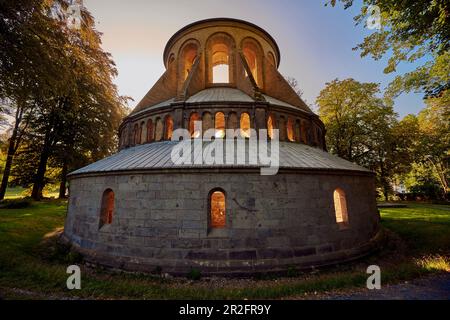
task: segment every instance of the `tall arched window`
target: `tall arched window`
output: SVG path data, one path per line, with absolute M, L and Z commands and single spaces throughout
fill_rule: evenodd
M 216 129 L 215 136 L 217 138 L 224 138 L 225 136 L 225 117 L 224 113 L 220 112 L 219 112 L 215 114 L 215 131 Z
M 114 192 L 110 189 L 108 189 L 104 191 L 102 198 L 101 204 L 100 219 L 99 228 L 100 228 L 105 225 L 110 224 L 111 224 L 113 220 L 114 210 Z
M 237 115 L 235 112 L 231 112 L 228 116 L 228 122 L 227 129 L 230 129 L 235 130 L 239 129 L 239 120 Z
M 348 226 L 348 216 L 346 199 L 345 192 L 341 189 L 337 188 L 334 192 L 334 201 L 335 211 L 336 221 L 340 226 L 344 228 Z
M 210 129 L 214 129 L 214 123 L 213 118 L 211 113 L 207 112 L 206 112 L 204 113 L 203 114 L 202 123 L 203 129 L 203 133 Z
M 153 123 L 151 119 L 150 118 L 147 122 L 147 142 L 152 142 L 153 140 Z
M 145 143 L 146 141 L 146 136 L 145 123 L 146 122 L 142 121 L 139 128 L 139 141 L 140 139 L 139 143 Z
M 242 43 L 242 51 L 248 66 L 253 77 L 258 86 L 261 86 L 261 76 L 262 55 L 262 51 L 258 42 L 251 38 L 246 38 Z
M 183 75 L 183 80 L 186 80 L 189 75 L 190 71 L 191 71 L 196 59 L 197 55 L 198 48 L 197 44 L 193 43 L 188 43 L 183 49 L 182 55 L 182 59 L 181 63 L 184 65 L 182 65 Z
M 251 134 L 251 129 L 250 131 L 251 126 L 250 121 L 250 117 L 248 113 L 243 113 L 241 114 L 240 125 L 240 133 L 243 138 L 250 138 Z
M 287 124 L 287 137 L 289 141 L 293 142 L 295 141 L 294 132 L 294 127 L 292 119 L 289 116 Z
M 295 140 L 296 142 L 300 142 L 301 140 L 301 129 L 300 120 L 297 119 L 295 123 Z
M 269 116 L 267 120 L 267 127 L 268 135 L 270 139 L 273 139 L 273 135 L 274 125 L 275 123 L 273 115 L 269 115 Z
M 155 128 L 155 141 L 161 141 L 163 138 L 164 129 L 164 125 L 162 120 L 161 118 L 157 118 Z
M 191 137 L 197 139 L 195 138 L 199 138 L 201 135 L 201 130 L 199 127 L 197 131 L 195 127 L 195 122 L 201 122 L 201 118 L 199 114 L 195 112 L 190 115 L 189 122 L 189 129 Z
M 209 228 L 224 228 L 226 225 L 226 199 L 225 194 L 221 189 L 217 189 L 210 192 L 209 203 L 209 210 L 210 208 L 209 217 Z
M 173 120 L 171 116 L 169 115 L 167 115 L 165 119 L 165 126 L 164 139 L 166 140 L 170 140 L 172 139 L 173 131 Z
M 217 84 L 234 82 L 232 69 L 234 64 L 232 51 L 234 50 L 235 46 L 233 38 L 227 34 L 223 33 L 216 33 L 207 40 L 206 49 L 206 57 L 208 77 L 208 83 Z

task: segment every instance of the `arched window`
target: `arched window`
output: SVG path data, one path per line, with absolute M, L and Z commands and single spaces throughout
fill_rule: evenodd
M 232 51 L 235 47 L 233 38 L 224 33 L 218 33 L 208 38 L 206 48 L 207 56 L 206 56 L 208 75 L 208 83 L 218 84 L 234 82 L 232 70 L 234 65 L 232 57 L 233 57 Z
M 100 228 L 105 225 L 110 224 L 111 224 L 113 220 L 114 210 L 114 192 L 110 189 L 108 189 L 104 191 L 102 198 L 101 204 L 100 219 L 99 228 Z
M 256 40 L 250 38 L 246 38 L 242 43 L 242 51 L 245 58 L 248 66 L 253 77 L 258 86 L 261 86 L 260 75 L 262 62 L 261 61 L 262 55 L 260 47 Z
M 295 141 L 294 134 L 294 129 L 293 122 L 291 118 L 288 118 L 287 127 L 287 136 L 288 140 L 292 142 Z
M 227 128 L 230 129 L 235 130 L 239 129 L 239 120 L 237 114 L 234 112 L 233 112 L 229 114 L 228 119 L 228 123 Z
M 269 61 L 272 66 L 276 66 L 274 54 L 273 56 L 272 52 L 268 52 L 267 56 Z
M 250 131 L 251 126 L 250 121 L 250 117 L 248 113 L 243 113 L 241 114 L 240 125 L 240 133 L 243 138 L 250 138 L 251 134 L 251 129 Z
M 193 113 L 190 115 L 189 124 L 189 129 L 191 137 L 197 139 L 195 138 L 199 138 L 201 135 L 201 130 L 196 130 L 195 126 L 195 122 L 201 122 L 201 119 L 199 114 L 197 113 Z M 199 127 L 198 129 L 200 129 Z
M 139 138 L 140 137 L 139 134 L 139 125 L 137 124 L 135 124 L 133 134 L 133 145 L 136 145 L 140 143 Z
M 155 131 L 155 141 L 161 141 L 163 139 L 164 127 L 163 122 L 161 118 L 157 118 L 156 122 Z
M 346 199 L 345 192 L 341 189 L 337 188 L 334 192 L 334 202 L 335 210 L 336 222 L 342 227 L 347 227 L 348 225 L 348 216 Z
M 224 228 L 226 225 L 226 199 L 225 194 L 222 190 L 216 189 L 218 190 L 214 190 L 210 193 L 209 200 L 209 210 L 210 208 L 209 217 L 209 228 Z
M 147 142 L 152 142 L 153 140 L 153 123 L 151 119 L 150 118 L 147 122 Z
M 183 75 L 183 80 L 186 80 L 189 75 L 190 71 L 191 71 L 196 59 L 197 55 L 198 48 L 197 44 L 193 43 L 188 43 L 183 49 L 182 57 L 182 61 L 180 62 L 184 65 L 182 65 Z
M 203 112 L 202 125 L 203 129 L 203 133 L 210 129 L 214 129 L 214 123 L 213 118 L 211 113 L 207 112 L 205 112 L 204 114 Z
M 220 112 L 219 112 L 215 114 L 215 137 L 218 138 L 224 138 L 225 136 L 225 117 L 224 113 Z
M 287 134 L 286 125 L 286 121 L 284 117 L 285 116 L 281 116 L 280 115 L 278 124 L 279 126 L 279 137 L 280 141 L 285 141 L 286 139 L 286 132 Z
M 142 121 L 139 128 L 139 143 L 145 143 L 146 141 L 146 136 L 145 123 L 146 122 Z
M 273 135 L 274 125 L 275 123 L 273 115 L 269 115 L 269 116 L 267 120 L 267 127 L 268 135 L 270 139 L 273 139 Z
M 171 116 L 169 115 L 167 115 L 165 119 L 165 124 L 164 139 L 167 140 L 171 140 L 173 132 L 173 120 Z
M 296 142 L 300 142 L 301 140 L 301 129 L 300 120 L 296 120 L 295 125 L 295 140 Z

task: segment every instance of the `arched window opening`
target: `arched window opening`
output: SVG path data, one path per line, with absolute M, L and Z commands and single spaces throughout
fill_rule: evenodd
M 135 124 L 133 132 L 133 145 L 136 145 L 140 143 L 139 138 L 139 125 L 137 124 Z
M 189 129 L 191 137 L 195 139 L 199 138 L 201 135 L 201 130 L 196 130 L 195 126 L 195 122 L 197 122 L 201 121 L 200 115 L 197 113 L 193 113 L 190 115 L 189 124 Z
M 241 114 L 240 125 L 240 131 L 241 137 L 246 138 L 250 138 L 251 134 L 251 130 L 250 117 L 248 113 L 243 113 Z
M 169 114 L 165 119 L 165 126 L 164 139 L 166 140 L 170 140 L 172 139 L 173 131 L 173 120 L 171 116 Z
M 258 46 L 255 40 L 251 39 L 245 39 L 242 45 L 242 51 L 245 58 L 248 66 L 257 85 L 260 86 L 260 77 L 259 72 L 260 74 L 261 56 L 261 51 Z
M 153 123 L 151 119 L 150 118 L 147 122 L 147 142 L 152 142 L 153 140 Z
M 193 43 L 189 43 L 191 44 L 187 44 L 183 50 L 183 62 L 182 60 L 183 66 L 183 79 L 186 80 L 190 73 L 195 62 L 196 56 L 197 58 L 197 54 L 198 48 L 197 50 L 197 45 Z
M 300 120 L 296 120 L 295 125 L 295 140 L 296 142 L 300 142 L 301 140 L 301 129 Z
M 225 200 L 226 200 L 224 192 L 220 190 L 216 190 L 210 193 L 210 207 L 209 228 L 224 228 L 226 225 L 226 205 Z
M 237 130 L 239 127 L 239 120 L 237 114 L 234 112 L 233 112 L 228 115 L 228 122 L 227 129 Z
M 269 115 L 267 122 L 267 127 L 268 135 L 270 139 L 273 139 L 273 135 L 274 125 L 275 121 L 274 120 L 273 115 Z
M 224 43 L 217 43 L 212 45 L 212 83 L 216 84 L 221 83 L 230 83 L 230 78 L 229 57 L 230 55 L 228 46 Z
M 143 120 L 140 125 L 139 131 L 140 143 L 145 143 L 146 141 L 146 136 L 145 123 Z
M 161 141 L 163 139 L 164 127 L 163 122 L 161 118 L 159 118 L 156 120 L 155 135 L 155 141 Z
M 288 118 L 287 127 L 287 137 L 290 142 L 294 142 L 295 141 L 294 134 L 294 129 L 293 122 L 291 118 Z
M 215 114 L 215 137 L 218 138 L 224 138 L 225 136 L 225 117 L 224 113 L 220 112 L 219 112 Z
M 348 225 L 348 216 L 346 198 L 344 191 L 341 189 L 336 189 L 334 192 L 334 202 L 335 210 L 336 222 L 342 227 L 347 227 Z
M 211 113 L 207 112 L 206 111 L 203 115 L 202 121 L 203 135 L 207 130 L 211 129 L 214 129 L 214 123 L 213 118 Z
M 108 189 L 104 191 L 102 198 L 101 204 L 100 219 L 99 228 L 100 228 L 105 225 L 111 224 L 113 220 L 114 208 L 114 192 L 110 189 Z

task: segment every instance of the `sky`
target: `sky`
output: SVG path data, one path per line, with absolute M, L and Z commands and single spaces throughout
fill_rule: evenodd
M 132 97 L 135 101 L 130 103 L 130 107 L 134 107 L 143 97 L 164 72 L 163 51 L 167 42 L 172 35 L 186 25 L 199 20 L 218 17 L 236 18 L 251 22 L 261 27 L 271 34 L 277 42 L 281 52 L 281 62 L 279 70 L 283 75 L 296 78 L 308 104 L 314 104 L 316 98 L 327 82 L 337 78 L 341 79 L 352 78 L 361 82 L 377 82 L 383 90 L 395 76 L 395 74 L 384 74 L 383 70 L 386 65 L 386 58 L 375 62 L 371 57 L 361 58 L 359 52 L 351 50 L 373 31 L 355 25 L 353 17 L 360 12 L 358 6 L 345 10 L 341 5 L 337 7 L 324 6 L 326 0 L 192 0 L 188 1 L 176 0 L 157 1 L 153 0 L 84 0 L 84 4 L 95 18 L 97 29 L 102 33 L 103 49 L 113 55 L 119 74 L 115 81 L 119 89 L 120 94 Z M 424 106 L 421 93 L 410 93 L 401 95 L 395 102 L 394 108 L 400 117 L 413 113 L 417 114 Z M 413 70 L 416 65 L 400 65 L 398 72 Z

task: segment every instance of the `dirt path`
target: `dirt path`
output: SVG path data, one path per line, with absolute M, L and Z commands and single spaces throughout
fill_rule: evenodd
M 322 296 L 317 296 L 316 298 L 328 300 L 450 300 L 450 273 L 414 280 L 400 284 L 383 286 L 381 290 L 360 290 L 356 292 L 340 293 L 333 293 Z

